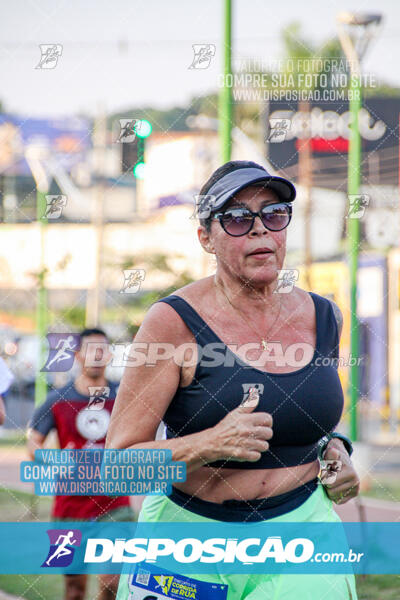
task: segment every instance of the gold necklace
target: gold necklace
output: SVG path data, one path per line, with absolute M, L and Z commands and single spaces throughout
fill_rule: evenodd
M 249 322 L 244 316 L 241 311 L 234 306 L 229 299 L 222 286 L 218 284 L 216 280 L 216 276 L 214 274 L 214 283 L 217 288 L 221 289 L 225 297 L 234 310 L 238 312 L 242 318 L 253 331 L 259 336 L 259 332 L 252 327 Z M 265 338 L 261 338 L 261 344 L 264 350 L 271 350 L 268 346 L 268 341 L 267 339 L 274 326 L 277 322 L 281 312 L 282 301 L 280 301 L 279 311 L 272 325 L 269 329 Z

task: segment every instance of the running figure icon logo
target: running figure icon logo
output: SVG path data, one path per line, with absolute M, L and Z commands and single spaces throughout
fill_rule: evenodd
M 348 194 L 349 201 L 349 205 L 348 212 L 345 218 L 360 219 L 363 217 L 367 207 L 369 206 L 370 199 L 369 195 L 365 194 L 358 195 L 356 194 Z
M 188 68 L 191 69 L 207 69 L 211 63 L 211 59 L 215 56 L 216 50 L 216 46 L 213 44 L 193 44 L 192 46 L 194 54 L 193 60 L 191 64 Z
M 49 354 L 46 363 L 40 371 L 49 372 L 65 372 L 71 369 L 74 359 L 74 353 L 80 349 L 80 334 L 56 333 L 47 334 L 49 346 Z
M 270 131 L 268 136 L 267 141 L 274 143 L 280 143 L 285 141 L 286 137 L 291 125 L 291 119 L 270 118 Z
M 277 286 L 273 293 L 290 293 L 293 289 L 296 282 L 299 278 L 299 271 L 296 269 L 283 269 L 278 271 Z
M 67 203 L 67 196 L 63 195 L 46 195 L 46 209 L 44 214 L 41 218 L 52 219 L 56 219 L 60 217 L 62 213 L 63 209 Z
M 246 406 L 247 404 L 252 405 L 253 402 L 258 402 L 260 395 L 262 395 L 264 390 L 264 384 L 258 383 L 246 383 L 242 384 L 243 392 L 243 398 L 241 404 Z
M 75 548 L 80 546 L 82 538 L 82 534 L 80 530 L 70 529 L 55 529 L 46 531 L 49 537 L 50 545 L 49 551 L 47 556 L 41 567 L 65 567 L 71 564 L 74 556 Z
M 131 143 L 136 139 L 136 135 L 140 126 L 140 122 L 138 119 L 124 118 L 119 119 L 120 130 L 118 139 L 115 141 L 118 143 Z
M 40 61 L 34 69 L 53 69 L 57 66 L 59 57 L 62 55 L 63 47 L 61 44 L 39 44 L 41 55 Z
M 193 213 L 190 218 L 207 219 L 210 215 L 213 207 L 215 203 L 216 195 L 206 194 L 204 195 L 194 195 L 195 203 L 195 209 Z
M 109 386 L 89 386 L 88 388 L 90 396 L 87 408 L 89 410 L 102 410 L 104 407 L 106 399 L 109 398 L 110 390 Z
M 141 284 L 145 278 L 145 269 L 129 269 L 123 271 L 124 275 L 124 280 L 123 287 L 119 293 L 137 293 L 140 289 Z

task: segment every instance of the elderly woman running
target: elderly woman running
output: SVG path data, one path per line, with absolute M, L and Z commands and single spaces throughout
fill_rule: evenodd
M 138 520 L 148 522 L 250 522 L 311 521 L 340 522 L 332 503 L 342 503 L 359 493 L 359 481 L 349 457 L 352 451 L 351 442 L 335 430 L 342 416 L 344 399 L 337 368 L 341 322 L 341 312 L 331 300 L 297 287 L 283 269 L 286 247 L 286 233 L 292 217 L 292 205 L 296 195 L 295 187 L 286 179 L 271 175 L 260 165 L 247 161 L 231 161 L 218 168 L 202 188 L 198 238 L 204 250 L 216 256 L 216 273 L 185 286 L 151 305 L 133 343 L 170 343 L 178 350 L 174 355 L 148 364 L 126 367 L 120 386 L 107 436 L 107 448 L 163 448 L 171 450 L 173 460 L 186 462 L 187 481 L 174 483 L 171 495 L 149 495 L 143 503 Z M 288 599 L 317 600 L 357 599 L 354 576 L 345 574 L 234 574 L 199 575 L 198 580 L 228 585 L 227 600 Z M 319 456 L 343 467 L 327 482 L 321 481 Z M 117 600 L 129 598 L 128 576 L 122 575 Z M 195 357 L 189 362 L 182 359 L 181 345 L 190 346 Z M 161 420 L 166 424 L 166 439 L 154 439 Z

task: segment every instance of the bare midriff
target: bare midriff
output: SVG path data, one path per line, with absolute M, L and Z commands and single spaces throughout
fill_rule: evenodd
M 248 470 L 242 469 L 202 467 L 190 473 L 188 480 L 184 482 L 174 483 L 174 487 L 190 495 L 212 502 L 220 503 L 228 499 L 245 500 L 275 496 L 292 490 L 314 479 L 319 474 L 319 462 L 316 460 L 310 463 L 291 467 L 271 469 L 254 469 Z

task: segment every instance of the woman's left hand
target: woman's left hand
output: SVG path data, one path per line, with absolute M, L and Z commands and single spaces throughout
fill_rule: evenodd
M 323 460 L 330 462 L 321 470 L 320 477 L 321 483 L 323 484 L 329 498 L 337 504 L 343 504 L 352 498 L 358 495 L 360 488 L 360 481 L 349 456 L 342 441 L 336 438 L 330 441 L 323 455 Z

